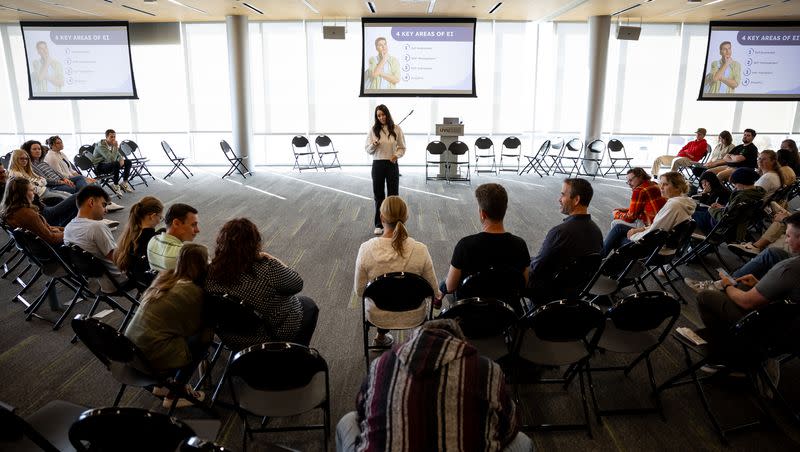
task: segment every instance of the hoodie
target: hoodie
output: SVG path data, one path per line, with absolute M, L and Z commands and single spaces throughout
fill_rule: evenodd
M 676 226 L 684 221 L 690 219 L 696 207 L 695 201 L 685 195 L 669 198 L 665 204 L 654 218 L 652 224 L 643 231 L 635 234 L 631 238 L 632 241 L 638 241 L 652 230 L 661 229 L 665 231 L 670 231 Z

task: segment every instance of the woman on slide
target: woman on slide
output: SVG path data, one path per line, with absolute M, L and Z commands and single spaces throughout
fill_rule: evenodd
M 375 224 L 374 235 L 383 235 L 383 229 L 380 217 L 380 207 L 387 194 L 390 196 L 399 194 L 399 170 L 396 160 L 404 155 L 406 147 L 403 133 L 400 127 L 395 124 L 387 107 L 382 104 L 376 107 L 374 117 L 374 123 L 368 133 L 366 144 L 366 151 L 373 156 L 372 173 L 373 190 L 375 203 L 374 226 Z

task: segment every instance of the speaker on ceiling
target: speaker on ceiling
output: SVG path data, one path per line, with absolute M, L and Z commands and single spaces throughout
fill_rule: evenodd
M 345 39 L 345 26 L 323 26 L 323 39 Z
M 640 27 L 629 26 L 619 25 L 617 28 L 617 39 L 624 40 L 638 40 L 640 36 L 641 31 Z

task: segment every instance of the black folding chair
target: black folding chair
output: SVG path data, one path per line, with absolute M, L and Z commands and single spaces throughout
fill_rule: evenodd
M 470 183 L 471 178 L 470 167 L 469 149 L 466 143 L 457 140 L 451 143 L 448 147 L 448 151 L 455 157 L 455 161 L 448 162 L 447 181 L 466 181 Z M 460 167 L 466 165 L 467 169 L 465 173 L 460 172 Z M 461 156 L 463 156 L 466 155 L 465 159 L 461 161 Z M 455 171 L 451 171 L 454 166 Z
M 324 434 L 321 450 L 326 450 L 330 431 L 330 398 L 328 365 L 317 350 L 297 344 L 285 342 L 270 342 L 250 347 L 237 353 L 230 365 L 229 382 L 235 409 L 243 422 L 242 451 L 247 450 L 247 440 L 253 433 L 298 431 L 305 430 L 323 430 Z M 323 413 L 323 423 L 298 426 L 271 427 L 252 428 L 248 422 L 248 415 L 264 418 L 296 416 L 320 408 Z
M 555 168 L 554 173 L 562 173 L 571 176 L 573 172 L 579 173 L 578 165 L 583 157 L 583 141 L 578 138 L 573 138 L 568 141 L 565 146 L 559 159 L 558 163 Z M 565 162 L 573 164 L 571 166 Z
M 596 416 L 600 423 L 600 416 L 624 414 L 638 414 L 658 412 L 666 420 L 657 387 L 650 355 L 660 346 L 669 334 L 680 315 L 681 307 L 677 299 L 665 292 L 651 291 L 633 294 L 614 304 L 606 313 L 606 325 L 597 347 L 603 351 L 624 354 L 637 354 L 629 364 L 623 366 L 593 367 L 589 370 L 589 384 Z M 630 408 L 600 409 L 594 385 L 591 379 L 591 372 L 610 371 L 622 371 L 626 377 L 643 360 L 646 365 L 650 387 L 655 399 L 656 408 Z
M 433 176 L 429 175 L 429 168 L 432 167 L 439 169 L 442 164 L 441 160 L 441 156 L 447 149 L 445 144 L 440 141 L 432 141 L 427 145 L 426 150 L 427 152 L 425 169 L 426 173 L 426 184 L 428 180 L 442 180 L 446 179 L 446 168 L 445 171 L 445 176 L 440 176 L 438 173 Z M 447 165 L 445 162 L 445 168 Z
M 500 153 L 500 164 L 498 169 L 500 172 L 507 171 L 512 171 L 516 173 L 520 172 L 520 161 L 522 150 L 522 145 L 520 139 L 514 136 L 508 136 L 502 143 Z M 505 159 L 512 159 L 516 161 L 516 167 L 507 167 L 504 163 Z
M 184 163 L 185 157 L 178 157 L 169 144 L 165 141 L 161 141 L 161 146 L 170 162 L 172 163 L 173 167 L 164 177 L 165 180 L 178 170 L 188 179 L 189 179 L 189 175 L 193 176 L 193 174 L 190 170 Z M 190 173 L 187 175 L 186 172 Z
M 602 175 L 601 165 L 605 157 L 606 149 L 605 143 L 599 139 L 592 140 L 585 148 L 585 152 L 589 155 L 583 155 L 576 163 L 576 174 L 579 175 L 591 176 L 594 180 L 598 175 Z M 591 171 L 587 170 L 587 167 L 594 169 Z
M 114 174 L 110 173 L 99 173 L 93 164 L 91 158 L 91 150 L 92 146 L 83 145 L 80 152 L 73 157 L 73 162 L 77 168 L 86 173 L 87 178 L 88 177 L 94 178 L 100 186 L 105 188 L 118 198 L 122 198 L 122 195 L 114 190 L 112 186 L 113 182 Z M 84 151 L 88 146 L 88 150 Z
M 666 282 L 670 287 L 675 295 L 679 297 L 683 304 L 687 303 L 680 292 L 673 284 L 674 279 L 669 274 L 673 272 L 677 275 L 678 279 L 683 280 L 683 276 L 674 264 L 678 258 L 684 254 L 690 243 L 692 235 L 696 226 L 696 222 L 690 218 L 677 225 L 668 234 L 665 240 L 664 246 L 658 252 L 651 255 L 646 261 L 644 265 L 648 270 L 638 278 L 641 285 L 644 285 L 644 279 L 650 276 L 659 286 L 662 290 L 666 290 L 660 279 L 656 276 L 656 272 L 660 270 L 664 277 Z
M 377 345 L 369 345 L 369 336 L 370 328 L 374 327 L 388 330 L 405 330 L 417 327 L 427 319 L 432 317 L 432 302 L 434 294 L 434 290 L 426 279 L 416 274 L 405 272 L 391 272 L 377 277 L 367 283 L 362 299 L 362 323 L 365 364 L 369 369 L 369 351 L 374 350 L 387 350 L 389 346 Z M 420 315 L 415 318 L 405 319 L 398 321 L 397 314 L 411 311 L 420 311 Z M 367 313 L 367 308 L 369 303 L 373 304 Z M 429 309 L 424 309 L 427 302 Z
M 489 298 L 476 298 L 460 299 L 440 313 L 439 318 L 455 320 L 459 325 L 466 338 L 481 354 L 495 361 L 507 356 L 511 351 L 513 338 L 516 334 L 516 325 L 518 316 L 512 307 L 500 300 Z
M 554 174 L 558 168 L 556 167 L 559 165 L 562 154 L 563 156 L 565 145 L 565 141 L 561 136 L 550 142 L 550 148 L 547 152 L 543 159 L 544 163 L 546 159 L 550 159 L 550 162 L 546 169 L 545 174 Z
M 336 151 L 331 139 L 326 135 L 320 135 L 315 140 L 315 145 L 318 157 L 319 166 L 325 171 L 330 168 L 341 168 L 341 165 L 338 159 L 338 151 Z M 324 162 L 324 158 L 330 155 L 334 156 L 331 163 L 327 164 Z
M 677 333 L 673 335 L 680 344 L 684 353 L 686 368 L 657 387 L 659 392 L 674 387 L 686 384 L 694 384 L 705 411 L 722 442 L 728 445 L 728 434 L 761 424 L 759 419 L 730 427 L 723 427 L 712 409 L 704 388 L 704 383 L 714 381 L 735 372 L 740 372 L 746 375 L 750 393 L 756 401 L 761 412 L 775 425 L 765 397 L 759 387 L 759 381 L 769 389 L 782 407 L 790 413 L 794 423 L 800 426 L 800 418 L 778 389 L 766 370 L 764 364 L 766 360 L 797 352 L 797 325 L 800 320 L 800 305 L 783 301 L 773 302 L 746 315 L 735 324 L 723 335 L 717 336 L 708 330 L 697 330 L 696 334 L 708 342 L 703 345 L 695 345 Z M 710 376 L 698 377 L 697 372 L 700 368 L 707 365 L 715 365 L 719 370 Z
M 534 286 L 526 288 L 526 295 L 531 301 L 534 306 L 540 306 L 555 300 L 577 300 L 582 295 L 600 266 L 602 259 L 598 253 L 585 256 L 580 256 L 569 259 L 556 269 L 550 281 L 544 286 Z
M 525 282 L 523 274 L 518 270 L 496 267 L 489 267 L 478 272 L 467 276 L 461 281 L 454 295 L 456 300 L 475 298 L 496 299 L 511 307 L 519 318 L 527 311 L 522 301 Z
M 138 145 L 131 140 L 123 140 L 120 144 L 120 149 L 128 160 L 131 161 L 131 172 L 129 177 L 129 181 L 133 181 L 137 178 L 141 179 L 141 184 L 131 183 L 131 187 L 142 184 L 148 186 L 147 182 L 144 176 L 149 176 L 153 179 L 155 179 L 147 167 L 148 158 L 144 157 L 142 152 Z
M 303 170 L 312 169 L 317 170 L 318 166 L 314 156 L 314 152 L 311 148 L 309 141 L 305 136 L 295 136 L 291 142 L 292 151 L 294 156 L 295 162 L 292 170 L 297 169 L 300 173 Z M 303 163 L 298 162 L 301 158 L 307 160 Z
M 609 160 L 609 166 L 603 174 L 604 177 L 613 171 L 617 178 L 622 175 L 626 174 L 627 170 L 631 169 L 631 162 L 634 158 L 628 157 L 624 146 L 620 140 L 616 139 L 611 139 L 607 144 L 607 148 Z M 621 163 L 621 167 L 616 166 Z
M 566 390 L 574 377 L 578 376 L 585 422 L 581 424 L 525 424 L 521 430 L 586 430 L 591 438 L 592 433 L 584 381 L 587 366 L 605 326 L 605 319 L 602 310 L 589 302 L 561 300 L 549 303 L 526 315 L 519 323 L 520 332 L 516 341 L 514 356 L 517 360 L 514 380 L 517 400 L 522 376 L 521 367 L 524 361 L 541 366 L 552 367 L 568 367 L 566 373 L 560 378 L 551 379 L 541 378 L 535 379 L 534 384 L 562 384 Z
M 40 450 L 47 452 L 57 452 L 72 449 L 67 433 L 70 427 L 87 408 L 76 404 L 59 400 L 55 400 L 48 403 L 27 418 L 23 418 L 18 415 L 15 408 L 0 401 L 0 450 L 24 451 Z
M 474 144 L 475 154 L 475 172 L 478 173 L 484 172 L 497 174 L 495 149 L 492 141 L 489 137 L 482 136 L 477 139 Z M 485 165 L 481 166 L 481 160 L 491 160 L 491 165 L 487 168 Z
M 220 146 L 226 158 L 231 166 L 228 170 L 222 177 L 223 179 L 234 174 L 234 172 L 238 172 L 242 177 L 246 179 L 246 173 L 252 176 L 252 172 L 248 168 L 244 162 L 247 157 L 237 156 L 225 139 L 220 141 Z
M 534 155 L 524 155 L 528 162 L 519 173 L 520 176 L 525 173 L 529 173 L 532 169 L 541 177 L 547 173 L 547 169 L 543 166 L 545 158 L 551 146 L 551 140 L 545 140 Z

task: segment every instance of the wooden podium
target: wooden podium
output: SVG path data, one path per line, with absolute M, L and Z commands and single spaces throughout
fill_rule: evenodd
M 450 144 L 458 140 L 464 133 L 464 124 L 435 124 L 435 133 L 439 136 L 439 140 L 445 144 L 449 149 Z M 442 179 L 451 178 L 456 178 L 458 169 L 453 166 L 448 166 L 447 163 L 456 161 L 458 159 L 447 150 L 440 155 L 440 161 L 438 178 Z

